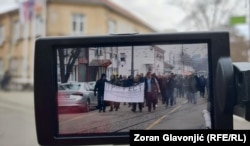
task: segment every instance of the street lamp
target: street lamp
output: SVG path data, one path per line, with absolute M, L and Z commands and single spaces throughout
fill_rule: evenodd
M 182 57 L 184 57 L 184 53 L 183 44 L 182 45 Z M 183 74 L 184 72 L 184 58 L 182 58 L 183 70 Z
M 131 74 L 133 78 L 134 76 L 134 46 L 132 46 L 131 50 L 132 48 L 131 53 L 132 56 L 131 57 Z

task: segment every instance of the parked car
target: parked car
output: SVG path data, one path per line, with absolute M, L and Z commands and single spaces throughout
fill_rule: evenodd
M 97 105 L 97 97 L 95 96 L 91 86 L 88 82 L 71 82 L 69 83 L 64 83 L 58 84 L 58 109 L 59 113 L 70 112 L 76 112 L 74 111 L 83 112 L 88 112 L 92 109 L 96 109 Z

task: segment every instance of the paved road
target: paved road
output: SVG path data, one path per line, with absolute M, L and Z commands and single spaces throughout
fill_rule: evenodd
M 6 92 L 0 91 L 0 142 L 0 146 L 40 146 L 37 142 L 36 135 L 34 115 L 34 103 L 33 92 Z M 234 129 L 249 129 L 250 131 L 250 122 L 248 122 L 241 118 L 237 116 L 234 116 Z
M 33 93 L 31 92 L 4 92 L 0 91 L 0 145 L 3 146 L 39 146 L 39 144 L 37 143 L 35 127 L 34 112 Z

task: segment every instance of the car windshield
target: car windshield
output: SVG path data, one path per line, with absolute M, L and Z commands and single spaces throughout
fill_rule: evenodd
M 94 89 L 96 82 L 94 81 L 90 82 L 88 82 L 88 83 L 90 90 L 94 90 Z
M 66 85 L 66 90 L 79 90 L 81 86 L 80 84 L 70 84 Z

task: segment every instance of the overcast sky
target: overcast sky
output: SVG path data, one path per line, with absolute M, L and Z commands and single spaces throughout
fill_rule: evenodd
M 121 6 L 126 6 L 125 8 L 131 11 L 137 15 L 139 17 L 154 27 L 155 29 L 160 30 L 170 30 L 174 29 L 174 30 L 178 29 L 176 27 L 184 17 L 185 16 L 184 12 L 180 9 L 176 7 L 168 5 L 166 0 L 110 0 Z
M 156 29 L 160 31 L 169 31 L 173 30 L 180 31 L 187 31 L 186 28 L 182 27 L 181 23 L 182 21 L 185 17 L 185 13 L 182 9 L 175 7 L 177 6 L 170 5 L 167 2 L 171 1 L 169 0 L 110 0 L 112 1 L 121 6 L 122 6 L 136 14 L 139 17 L 144 20 L 151 25 Z M 248 8 L 249 2 L 250 1 L 247 0 L 243 1 L 244 2 L 236 6 L 240 8 L 238 8 L 236 12 L 235 10 L 235 15 L 247 15 L 247 17 L 249 17 L 250 9 Z M 240 31 L 241 34 L 248 37 L 250 32 L 248 28 L 249 28 L 247 24 L 239 24 L 235 26 Z M 190 3 L 196 0 L 184 0 L 187 4 Z M 238 0 L 227 0 L 227 1 L 232 3 Z

